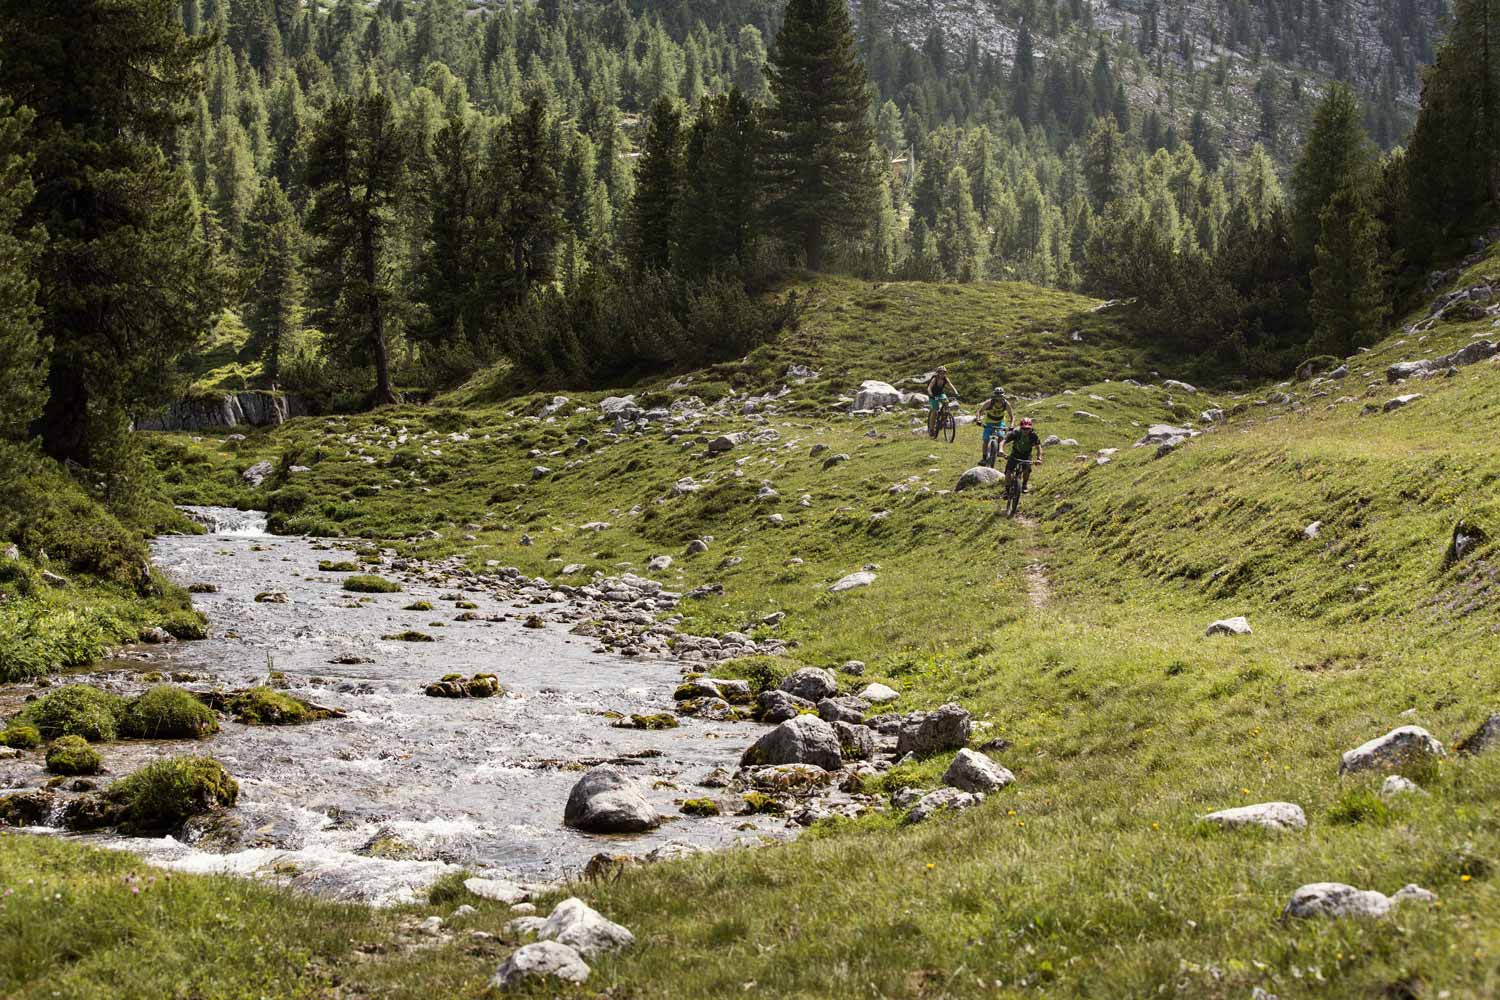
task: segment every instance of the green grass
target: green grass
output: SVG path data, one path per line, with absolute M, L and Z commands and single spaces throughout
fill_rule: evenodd
M 356 575 L 345 578 L 342 585 L 342 590 L 359 593 L 395 593 L 401 590 L 400 584 L 394 581 L 388 580 L 377 575 Z
M 1490 438 L 1500 407 L 1500 365 L 1486 364 L 1398 389 L 1384 384 L 1389 362 L 1445 353 L 1488 329 L 1483 323 L 1443 323 L 1424 335 L 1398 334 L 1355 360 L 1342 383 L 1187 395 L 1115 381 L 1149 363 L 1089 300 L 1005 285 L 955 289 L 818 282 L 801 331 L 740 361 L 702 373 L 684 388 L 637 387 L 644 402 L 777 388 L 787 363 L 811 364 L 824 378 L 793 389 L 767 423 L 780 437 L 709 459 L 700 442 L 727 431 L 760 429 L 736 415 L 706 418 L 685 448 L 656 431 L 607 443 L 590 393 L 542 423 L 539 396 L 485 406 L 459 393 L 438 406 L 292 424 L 238 444 L 158 436 L 155 460 L 189 471 L 171 487 L 179 497 L 245 498 L 239 471 L 260 458 L 312 468 L 249 497 L 281 530 L 377 540 L 410 557 L 460 556 L 481 573 L 492 560 L 552 579 L 568 563 L 641 572 L 655 554 L 676 559 L 659 578 L 674 591 L 721 583 L 724 595 L 683 602 L 683 630 L 713 634 L 786 612 L 780 626 L 750 629 L 794 644 L 788 657 L 723 664 L 711 672 L 768 687 L 794 667 L 867 663 L 847 688 L 878 680 L 900 691 L 902 711 L 956 700 L 975 713 L 977 743 L 1003 737 L 1016 783 L 969 812 L 902 827 L 893 815 L 817 827 L 795 843 L 629 870 L 617 880 L 570 887 L 637 934 L 637 948 L 597 962 L 588 990 L 632 997 L 1246 996 L 1257 986 L 1281 997 L 1484 996 L 1500 992 L 1500 901 L 1490 873 L 1500 856 L 1500 755 L 1450 759 L 1422 777 L 1430 795 L 1380 799 L 1380 775 L 1339 778 L 1339 753 L 1401 724 L 1422 724 L 1451 746 L 1500 705 L 1492 658 L 1500 612 L 1492 540 L 1452 565 L 1443 558 L 1458 519 L 1500 538 L 1500 458 Z M 1031 394 L 1020 410 L 1079 448 L 1049 448 L 1019 523 L 998 517 L 994 493 L 944 494 L 978 455 L 977 433 L 966 427 L 953 447 L 911 433 L 915 412 L 852 419 L 830 408 L 865 378 L 901 378 L 946 361 L 962 389 L 996 380 Z M 387 955 L 340 969 L 353 996 L 476 995 L 504 951 L 451 947 Z M 1441 906 L 1406 906 L 1384 921 L 1279 923 L 1280 911 L 1297 885 L 1327 879 L 1390 893 L 1412 881 L 1439 893 Z M 1207 828 L 1198 818 L 1214 809 L 1273 799 L 1302 804 L 1309 829 L 1279 836 Z M 1150 423 L 1190 421 L 1213 405 L 1232 418 L 1165 457 L 1131 445 Z M 951 754 L 900 767 L 871 788 L 936 787 Z M 1204 626 L 1227 615 L 1249 614 L 1253 636 L 1205 639 Z M 878 564 L 875 585 L 835 596 L 826 585 L 867 564 Z M 1400 412 L 1361 417 L 1362 407 L 1410 391 L 1426 396 Z M 284 969 L 260 993 L 296 997 L 312 980 Z M 504 910 L 480 903 L 479 930 L 503 924 Z M 814 444 L 851 459 L 825 472 Z M 688 540 L 713 535 L 708 553 L 685 555 Z M 671 488 L 686 475 L 702 487 L 683 496 Z M 266 946 L 289 949 L 296 922 Z M 764 479 L 780 496 L 757 500 Z

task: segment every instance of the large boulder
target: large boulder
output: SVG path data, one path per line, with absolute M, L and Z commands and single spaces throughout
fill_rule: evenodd
M 600 403 L 601 419 L 622 419 L 628 421 L 638 418 L 642 412 L 632 396 L 606 397 Z
M 917 712 L 904 718 L 898 738 L 897 756 L 913 753 L 922 756 L 963 748 L 969 740 L 972 729 L 970 713 L 956 704 L 947 703 L 931 713 Z
M 490 989 L 504 992 L 521 988 L 536 980 L 554 979 L 572 983 L 581 983 L 587 980 L 590 970 L 580 955 L 572 948 L 554 941 L 541 941 L 522 946 L 506 959 L 489 983 Z
M 562 900 L 536 932 L 538 939 L 554 941 L 570 947 L 586 960 L 604 952 L 619 950 L 634 944 L 635 939 L 632 933 L 622 925 L 610 921 L 577 897 Z
M 262 461 L 254 464 L 245 470 L 241 475 L 243 480 L 251 486 L 258 487 L 274 472 L 274 465 L 269 461 Z
M 1252 634 L 1251 626 L 1244 615 L 1218 621 L 1209 625 L 1205 631 L 1205 636 L 1228 635 L 1247 635 Z
M 959 492 L 971 489 L 988 487 L 1000 483 L 1004 478 L 1003 473 L 996 469 L 984 466 L 979 466 L 968 469 L 961 475 L 954 488 L 955 492 Z
M 837 680 L 830 671 L 815 667 L 803 667 L 786 676 L 778 686 L 780 690 L 810 703 L 813 707 L 820 701 L 833 695 L 837 690 Z
M 828 588 L 831 593 L 838 593 L 871 585 L 876 581 L 877 577 L 875 573 L 868 571 L 861 571 L 849 574 L 837 581 Z
M 628 777 L 616 767 L 601 765 L 587 771 L 571 790 L 565 809 L 564 822 L 569 827 L 593 833 L 635 833 L 655 828 L 660 822 L 660 817 Z
M 1204 816 L 1203 820 L 1227 829 L 1232 829 L 1248 826 L 1257 826 L 1278 832 L 1304 829 L 1307 823 L 1304 811 L 1299 805 L 1286 802 L 1268 802 L 1220 810 Z
M 880 408 L 890 408 L 902 405 L 905 400 L 903 393 L 887 382 L 875 380 L 866 380 L 862 384 L 851 406 L 851 411 L 872 410 Z
M 1459 752 L 1467 754 L 1478 754 L 1494 747 L 1500 739 L 1500 714 L 1492 714 L 1479 727 L 1476 731 L 1458 745 Z
M 1402 726 L 1342 754 L 1340 774 L 1355 773 L 1368 770 L 1394 769 L 1408 763 L 1418 762 L 1444 756 L 1445 752 L 1443 745 L 1421 726 Z
M 769 690 L 761 693 L 757 699 L 758 716 L 761 721 L 774 724 L 784 722 L 806 712 L 815 711 L 815 706 L 813 702 L 781 690 Z
M 847 760 L 868 760 L 874 756 L 877 744 L 875 731 L 866 726 L 842 721 L 837 721 L 832 724 L 839 743 L 842 755 Z
M 813 715 L 800 715 L 777 726 L 765 734 L 743 753 L 741 765 L 746 767 L 785 764 L 810 764 L 828 771 L 837 771 L 842 767 L 843 757 L 837 734 L 831 725 Z
M 823 698 L 817 704 L 818 716 L 829 723 L 842 722 L 858 725 L 862 724 L 869 707 L 868 703 L 851 696 L 838 698 Z
M 969 793 L 953 787 L 943 787 L 922 796 L 912 807 L 906 818 L 908 823 L 920 823 L 939 812 L 964 810 L 983 801 L 983 794 Z
M 1294 892 L 1283 913 L 1283 917 L 1304 918 L 1380 917 L 1387 914 L 1394 905 L 1406 901 L 1433 902 L 1437 896 L 1411 883 L 1390 897 L 1374 890 L 1361 890 L 1347 884 L 1325 882 L 1302 885 Z
M 967 792 L 989 793 L 1009 785 L 1015 780 L 1012 772 L 978 752 L 965 748 L 959 750 L 943 776 L 944 785 Z

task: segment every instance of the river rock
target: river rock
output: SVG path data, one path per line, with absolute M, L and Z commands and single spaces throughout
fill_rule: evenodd
M 846 575 L 828 588 L 831 593 L 838 593 L 871 585 L 876 581 L 877 577 L 875 573 L 867 571 L 860 571 Z
M 818 716 L 829 723 L 844 722 L 858 725 L 862 723 L 869 705 L 857 698 L 847 696 L 840 698 L 823 698 L 817 704 Z
M 1368 770 L 1396 768 L 1407 762 L 1445 756 L 1444 747 L 1426 729 L 1416 726 L 1402 726 L 1342 754 L 1340 775 Z
M 626 927 L 608 920 L 575 896 L 558 904 L 542 926 L 536 932 L 539 940 L 554 941 L 572 948 L 587 960 L 605 952 L 619 950 L 634 944 L 635 937 Z
M 900 696 L 898 692 L 886 685 L 879 683 L 871 683 L 866 688 L 859 692 L 858 697 L 873 704 L 880 704 L 892 702 L 898 700 Z
M 761 721 L 774 724 L 786 721 L 793 718 L 805 711 L 815 711 L 815 706 L 813 702 L 781 690 L 770 690 L 761 693 L 756 700 Z
M 833 674 L 825 669 L 814 667 L 804 667 L 795 671 L 782 680 L 778 687 L 782 691 L 804 700 L 815 706 L 818 702 L 835 694 L 837 690 L 837 681 Z
M 1205 636 L 1228 635 L 1249 635 L 1253 633 L 1247 618 L 1243 615 L 1231 618 L 1217 621 L 1209 625 L 1205 631 Z
M 907 823 L 921 823 L 940 811 L 962 811 L 983 801 L 983 794 L 974 794 L 951 787 L 944 787 L 925 794 L 912 807 L 906 819 Z
M 1361 890 L 1347 884 L 1324 882 L 1303 885 L 1294 892 L 1283 913 L 1283 917 L 1306 918 L 1380 917 L 1386 915 L 1394 905 L 1406 901 L 1432 902 L 1437 898 L 1434 894 L 1411 883 L 1390 897 L 1374 890 Z
M 507 880 L 494 878 L 472 877 L 464 881 L 464 888 L 471 893 L 482 898 L 508 904 L 515 904 L 526 899 L 529 893 L 518 885 Z
M 837 721 L 832 723 L 844 759 L 860 761 L 870 759 L 876 752 L 876 733 L 868 727 L 843 721 Z
M 571 983 L 581 983 L 587 980 L 591 970 L 580 955 L 572 948 L 554 941 L 541 941 L 525 945 L 515 951 L 499 968 L 489 984 L 492 990 L 506 991 L 521 987 L 534 980 L 555 979 Z
M 836 732 L 828 723 L 812 715 L 800 715 L 778 725 L 755 742 L 742 756 L 741 766 L 758 766 L 784 764 L 810 764 L 831 772 L 842 768 L 842 753 Z
M 954 488 L 955 492 L 960 492 L 971 489 L 988 487 L 996 484 L 1003 480 L 1003 473 L 998 470 L 984 466 L 979 466 L 968 469 L 960 476 Z
M 1227 829 L 1233 829 L 1246 826 L 1256 826 L 1279 832 L 1304 829 L 1307 825 L 1304 810 L 1298 805 L 1286 802 L 1268 802 L 1225 809 L 1202 816 L 1203 820 Z
M 256 463 L 245 470 L 241 475 L 242 479 L 252 486 L 259 487 L 274 471 L 274 465 L 268 461 L 262 461 Z
M 912 753 L 923 756 L 962 748 L 968 741 L 972 730 L 970 713 L 956 704 L 947 703 L 931 713 L 916 712 L 904 718 L 898 739 L 897 757 Z
M 593 833 L 633 833 L 652 829 L 659 825 L 661 819 L 629 778 L 617 768 L 607 765 L 599 765 L 586 772 L 571 790 L 565 809 L 564 821 L 567 826 Z
M 1010 784 L 1015 780 L 1012 772 L 996 763 L 982 753 L 965 748 L 959 750 L 943 776 L 944 785 L 967 792 L 993 792 Z

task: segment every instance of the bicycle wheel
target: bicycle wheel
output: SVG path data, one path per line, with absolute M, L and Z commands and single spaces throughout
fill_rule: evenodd
M 1007 513 L 1009 517 L 1013 517 L 1018 513 L 1021 490 L 1020 480 L 1018 475 L 1013 474 L 1007 478 L 1006 498 L 1007 502 Z
M 942 419 L 942 432 L 949 444 L 953 443 L 956 438 L 956 420 L 952 413 L 946 413 Z

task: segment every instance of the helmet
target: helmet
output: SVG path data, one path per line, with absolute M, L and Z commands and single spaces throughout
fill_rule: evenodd
M 992 397 L 997 398 L 1003 397 L 1005 394 L 1003 388 L 996 385 L 992 390 Z
M 1033 419 L 1028 417 L 1022 419 L 1020 422 L 1020 427 L 1026 429 L 1030 429 L 1034 427 Z
M 935 374 L 946 374 L 947 372 L 946 366 L 939 365 L 935 370 Z

